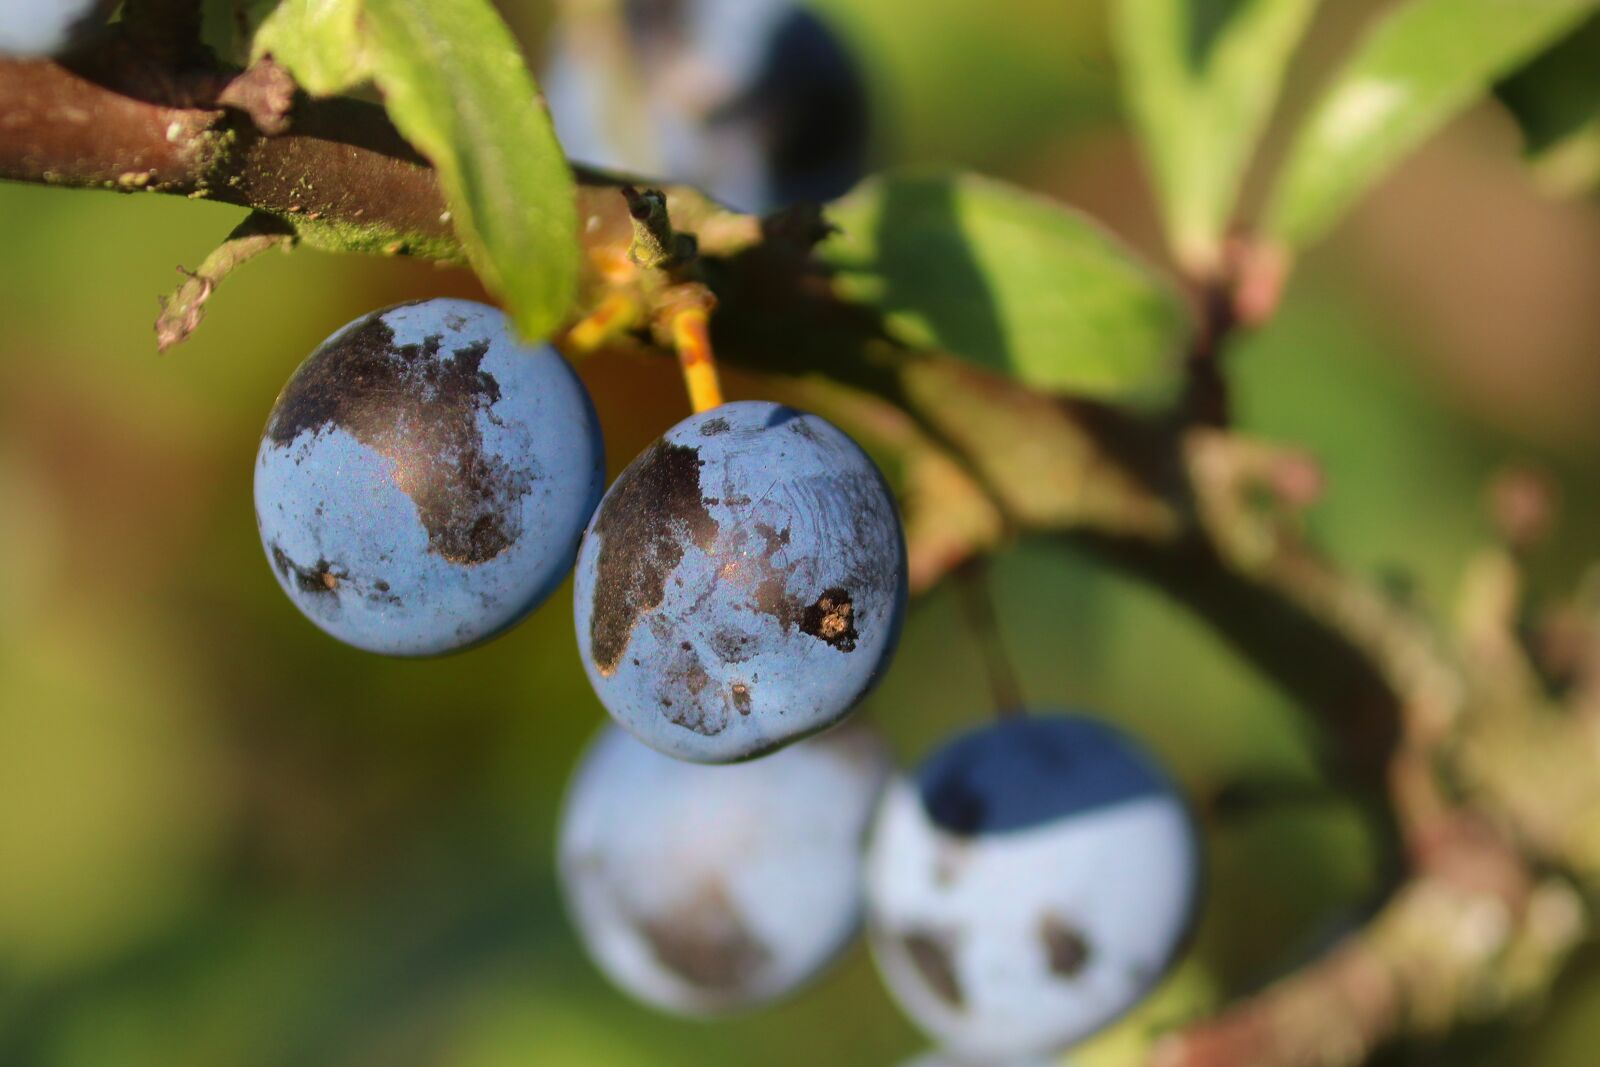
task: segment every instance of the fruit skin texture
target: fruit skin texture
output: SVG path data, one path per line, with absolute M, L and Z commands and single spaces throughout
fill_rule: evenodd
M 944 1051 L 933 1051 L 902 1062 L 901 1067 L 1074 1067 L 1073 1063 L 1058 1056 L 1032 1057 L 1024 1059 L 1006 1058 L 1002 1060 L 986 1059 L 976 1060 L 955 1057 Z
M 1082 1039 L 1129 1010 L 1156 984 L 1184 942 L 1197 910 L 1202 866 L 1196 828 L 1174 784 L 1135 741 L 1106 724 L 1082 716 L 1048 715 L 1005 720 L 960 737 L 929 759 L 913 781 L 901 779 L 887 789 L 874 823 L 867 864 L 869 923 L 874 955 L 892 993 L 916 1022 L 957 1056 L 979 1060 L 1044 1055 Z
M 41 58 L 59 55 L 80 41 L 87 30 L 102 22 L 111 5 L 107 0 L 0 0 L 0 57 Z
M 890 769 L 884 749 L 869 732 L 852 724 L 799 744 L 758 763 L 712 768 L 670 759 L 609 724 L 592 744 L 575 774 L 562 811 L 558 866 L 567 907 L 591 956 L 613 982 L 640 1000 L 677 1014 L 702 1015 L 755 1006 L 791 992 L 829 964 L 858 931 L 861 911 L 861 848 L 874 804 Z
M 906 549 L 895 502 L 873 463 L 846 435 L 824 420 L 770 402 L 729 403 L 680 422 L 635 460 L 609 489 L 580 547 L 575 584 L 575 618 L 580 652 L 596 693 L 617 722 L 658 751 L 695 762 L 722 763 L 755 757 L 838 722 L 876 681 L 897 643 L 906 597 Z
M 435 299 L 372 312 L 332 335 L 296 370 L 272 409 L 258 452 L 255 477 L 256 518 L 266 554 L 285 592 L 307 617 L 329 634 L 360 649 L 416 657 L 449 652 L 486 639 L 519 621 L 560 585 L 604 483 L 603 442 L 595 412 L 583 385 L 554 348 L 519 344 L 500 311 L 469 300 Z
M 557 25 L 541 82 L 560 141 L 570 157 L 590 165 L 692 184 L 742 211 L 765 212 L 801 201 L 825 202 L 844 194 L 866 172 L 871 120 L 867 86 L 858 60 L 839 33 L 797 0 L 691 0 L 685 3 L 627 0 L 621 5 L 630 45 L 629 72 L 641 91 L 637 101 L 606 81 L 612 66 L 584 26 Z

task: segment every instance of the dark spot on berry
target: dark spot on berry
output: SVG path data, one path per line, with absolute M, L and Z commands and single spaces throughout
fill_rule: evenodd
M 731 694 L 735 708 L 741 716 L 748 716 L 752 709 L 752 699 L 749 686 L 744 683 L 735 683 L 731 688 Z
M 764 543 L 763 557 L 768 560 L 791 543 L 791 529 L 787 527 L 780 531 L 765 523 L 756 523 L 754 527 L 758 535 L 762 537 Z
M 941 887 L 947 888 L 955 884 L 965 869 L 968 853 L 961 843 L 952 844 L 947 841 L 942 843 L 935 857 L 933 875 L 935 883 Z
M 476 417 L 502 398 L 497 380 L 480 368 L 489 348 L 483 341 L 455 349 L 450 359 L 440 359 L 443 336 L 429 336 L 420 344 L 396 345 L 394 331 L 377 313 L 353 324 L 316 353 L 294 374 L 279 400 L 266 432 L 270 441 L 286 449 L 298 436 L 337 426 L 394 464 L 393 483 L 411 498 L 428 536 L 429 550 L 456 564 L 476 565 L 497 557 L 514 543 L 521 533 L 518 500 L 530 490 L 533 476 L 486 452 Z
M 714 632 L 709 639 L 710 649 L 723 664 L 741 663 L 750 659 L 754 653 L 754 639 L 750 636 L 730 628 L 723 628 Z
M 314 565 L 307 567 L 296 564 L 278 545 L 273 545 L 272 556 L 275 567 L 303 593 L 320 596 L 337 595 L 340 580 L 333 570 L 333 565 L 325 559 L 319 559 Z
M 957 1008 L 964 1006 L 964 996 L 951 957 L 951 949 L 945 937 L 930 932 L 914 931 L 903 936 L 902 943 L 912 963 L 935 994 L 951 1006 Z
M 800 621 L 800 631 L 819 639 L 842 652 L 850 652 L 855 649 L 859 634 L 854 625 L 853 603 L 847 590 L 837 587 L 833 587 L 823 592 L 814 603 L 805 608 Z
M 701 435 L 707 437 L 716 436 L 728 432 L 731 427 L 727 420 L 721 417 L 716 417 L 703 422 L 699 429 Z
M 713 543 L 719 527 L 702 502 L 699 450 L 661 441 L 657 443 L 625 470 L 607 495 L 593 526 L 601 542 L 593 594 L 590 634 L 593 659 L 604 676 L 615 672 L 640 616 L 661 606 L 668 578 L 681 561 L 689 542 L 706 551 Z
M 665 675 L 666 688 L 658 693 L 664 707 L 675 707 L 674 711 L 666 716 L 670 722 L 705 736 L 713 736 L 722 732 L 728 726 L 728 709 L 719 691 L 713 690 L 709 704 L 701 698 L 711 685 L 711 678 L 697 655 L 692 650 L 677 656 Z M 676 706 L 667 695 L 668 692 L 677 694 L 682 698 Z
M 390 592 L 390 584 L 386 581 L 380 579 L 374 583 L 374 587 L 378 592 L 385 593 Z
M 1090 956 L 1089 945 L 1079 929 L 1052 913 L 1046 913 L 1039 924 L 1039 936 L 1044 948 L 1051 972 L 1059 977 L 1072 978 L 1080 974 L 1088 963 Z
M 746 988 L 755 975 L 770 962 L 770 951 L 747 930 L 725 888 L 718 882 L 710 882 L 692 897 L 664 914 L 635 920 L 636 927 L 648 942 L 656 960 L 686 982 L 704 990 L 730 992 Z
M 698 696 L 706 687 L 711 679 L 697 658 L 681 672 L 680 677 L 692 695 Z

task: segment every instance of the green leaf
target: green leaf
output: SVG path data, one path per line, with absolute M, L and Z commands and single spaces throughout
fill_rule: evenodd
M 1412 0 L 1380 19 L 1351 55 L 1298 134 L 1267 219 L 1267 232 L 1281 242 L 1300 247 L 1320 236 L 1367 187 L 1441 126 L 1480 97 L 1495 80 L 1577 25 L 1600 0 Z
M 1529 151 L 1535 155 L 1551 147 L 1600 116 L 1600 16 L 1594 18 L 1502 81 L 1496 88 L 1496 94 L 1516 118 L 1523 131 Z
M 1572 34 L 1502 81 L 1496 88 L 1496 95 L 1514 116 L 1523 132 L 1527 155 L 1542 186 L 1556 193 L 1582 193 L 1600 185 L 1600 16 L 1594 16 Z
M 891 335 L 912 347 L 944 350 L 1043 390 L 1129 402 L 1157 402 L 1171 398 L 1179 382 L 1181 355 L 1188 330 L 1187 312 L 1177 295 L 1096 224 L 1078 212 L 998 182 L 969 175 L 921 172 L 886 175 L 868 182 L 829 211 L 842 232 L 823 244 L 822 255 L 836 271 L 835 286 L 842 299 L 878 308 Z
M 366 80 L 368 73 L 360 23 L 362 0 L 281 0 L 257 28 L 251 47 L 252 62 L 268 54 L 291 74 L 299 86 L 314 97 L 340 93 Z
M 489 0 L 365 0 L 365 24 L 373 73 L 396 128 L 434 164 L 470 262 L 487 287 L 502 300 L 520 332 L 529 339 L 544 339 L 567 314 L 577 288 L 578 254 L 574 180 L 516 42 Z
M 1218 268 L 1223 240 L 1249 160 L 1274 106 L 1288 60 L 1304 34 L 1318 0 L 1119 0 L 1114 9 L 1113 36 L 1122 69 L 1124 92 L 1150 164 L 1174 254 L 1189 270 L 1207 274 Z

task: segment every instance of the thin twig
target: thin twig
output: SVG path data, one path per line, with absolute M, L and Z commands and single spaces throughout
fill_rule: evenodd
M 990 580 L 991 571 L 986 559 L 974 558 L 958 568 L 955 574 L 962 599 L 963 616 L 983 662 L 990 689 L 996 715 L 1004 717 L 1026 714 L 1026 709 L 1020 684 L 1000 631 Z
M 1195 336 L 1185 360 L 1186 388 L 1182 409 L 1190 422 L 1200 426 L 1221 427 L 1228 425 L 1231 415 L 1231 405 L 1224 363 L 1227 344 L 1239 322 L 1232 285 L 1225 281 L 1213 281 L 1204 285 L 1199 294 L 1199 320 Z
M 265 251 L 275 248 L 287 250 L 294 244 L 294 232 L 272 216 L 257 212 L 250 215 L 234 229 L 218 248 L 209 254 L 196 271 L 183 271 L 186 279 L 171 296 L 162 299 L 162 311 L 155 324 L 159 350 L 163 352 L 185 340 L 201 322 L 205 305 L 221 281 L 236 268 Z

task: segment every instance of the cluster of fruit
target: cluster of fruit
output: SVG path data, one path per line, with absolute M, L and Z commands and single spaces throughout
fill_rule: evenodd
M 500 635 L 546 600 L 574 568 L 577 643 L 597 696 L 613 718 L 585 755 L 565 801 L 558 864 L 570 911 L 593 958 L 616 983 L 648 1003 L 684 1014 L 709 1014 L 771 1002 L 820 973 L 865 923 L 886 984 L 909 1014 L 962 1063 L 992 1063 L 1051 1053 L 1106 1025 L 1148 993 L 1177 952 L 1197 909 L 1200 861 L 1196 832 L 1174 783 L 1131 739 L 1089 717 L 1053 714 L 1007 717 L 950 742 L 910 777 L 893 776 L 886 750 L 863 725 L 839 725 L 889 664 L 906 607 L 906 549 L 895 502 L 871 459 L 825 419 L 766 402 L 723 403 L 680 422 L 637 458 L 605 492 L 602 432 L 585 387 L 553 347 L 520 344 L 494 308 L 441 298 L 372 312 L 333 334 L 293 375 L 273 407 L 256 457 L 255 504 L 264 549 L 285 593 L 322 630 L 360 649 L 397 656 L 441 655 Z M 709 0 L 687 5 L 630 0 L 622 9 L 648 91 L 642 100 L 658 143 L 655 157 L 616 152 L 625 139 L 595 137 L 619 111 L 563 40 L 546 82 L 557 125 L 575 158 L 688 179 L 749 210 L 838 195 L 862 170 L 865 94 L 853 64 L 817 19 L 789 1 Z M 48 18 L 0 18 L 0 55 L 57 53 L 108 7 L 102 0 L 67 0 Z
M 708 1014 L 770 1001 L 815 975 L 850 941 L 865 912 L 884 979 L 910 1014 L 956 1054 L 983 1059 L 1053 1051 L 1106 1024 L 1147 993 L 1182 943 L 1198 898 L 1198 844 L 1184 804 L 1170 780 L 1129 738 L 1081 715 L 1010 716 L 948 744 L 912 778 L 892 780 L 885 750 L 862 725 L 839 725 L 888 665 L 906 606 L 905 546 L 895 502 L 873 462 L 840 430 L 819 417 L 766 402 L 730 402 L 690 416 L 656 441 L 605 491 L 601 429 L 584 386 L 555 349 L 518 343 L 499 311 L 466 300 L 438 299 L 372 312 L 331 336 L 292 376 L 271 412 L 256 459 L 255 500 L 263 546 L 283 589 L 306 616 L 338 639 L 393 656 L 442 654 L 501 634 L 548 597 L 574 565 L 576 640 L 597 696 L 616 722 L 597 738 L 575 777 L 564 810 L 559 867 L 573 917 L 596 962 L 624 989 L 669 1011 Z

